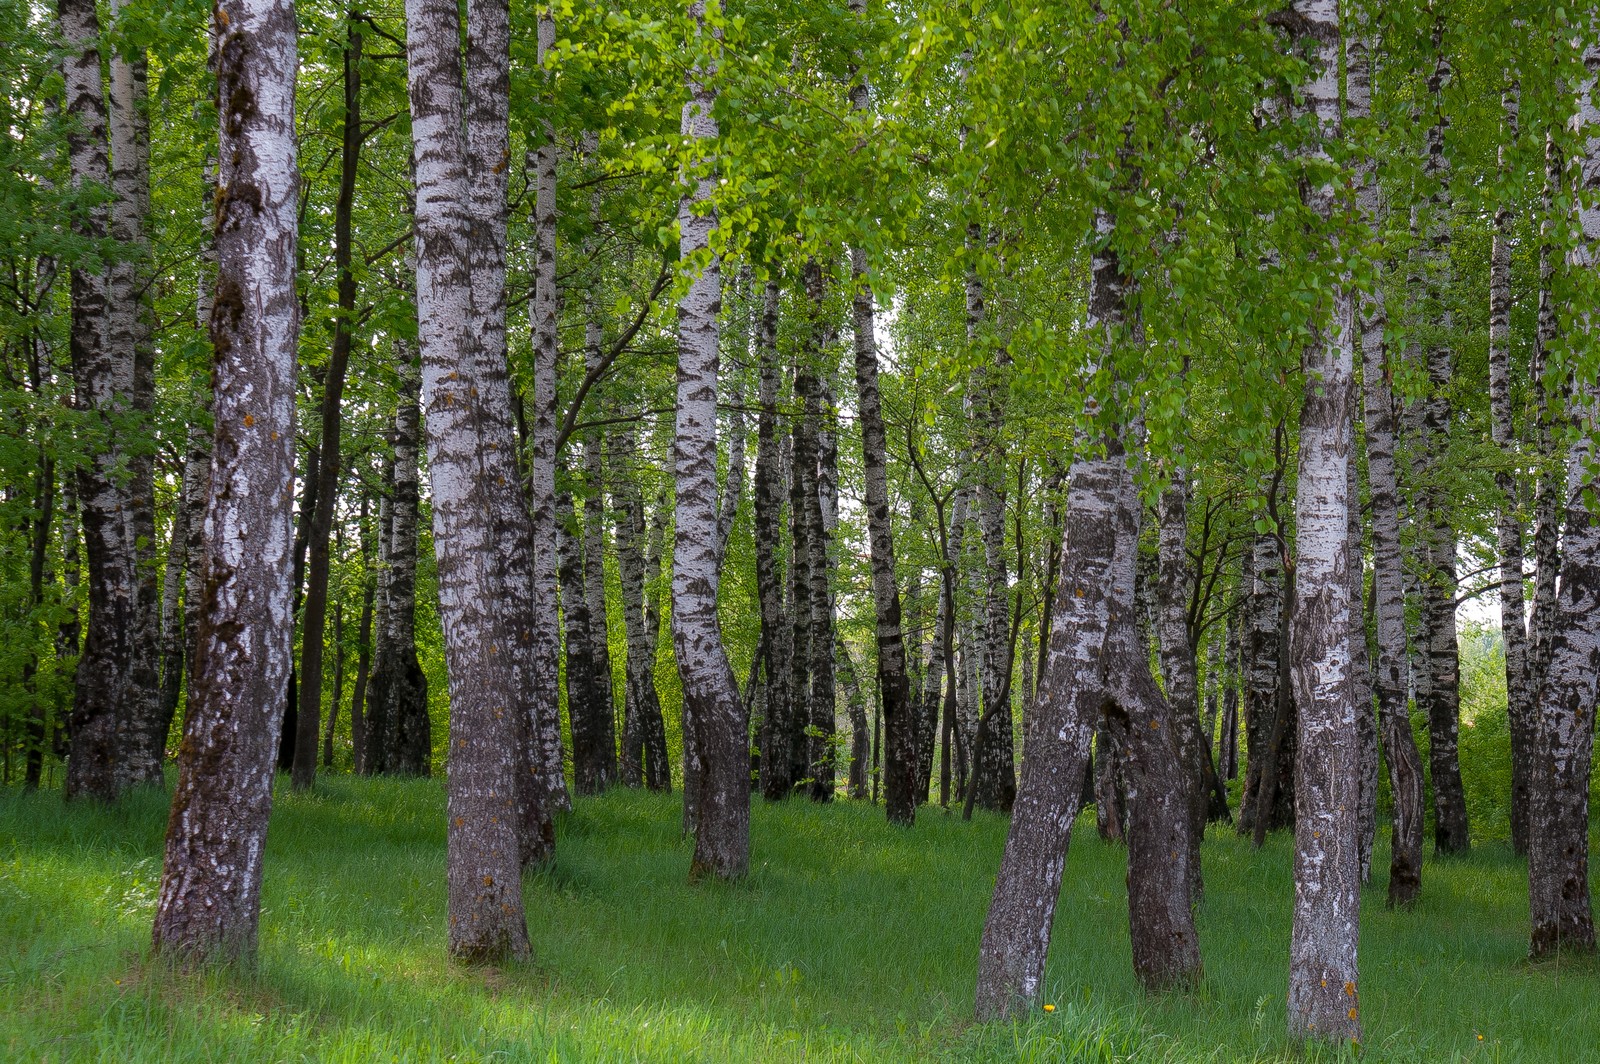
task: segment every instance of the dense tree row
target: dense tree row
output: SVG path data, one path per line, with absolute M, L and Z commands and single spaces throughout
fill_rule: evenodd
M 1071 829 L 1089 802 L 1101 836 L 1126 842 L 1133 967 L 1147 988 L 1186 987 L 1203 973 L 1195 925 L 1208 823 L 1296 838 L 1289 1025 L 1300 1036 L 1359 1039 L 1357 909 L 1383 815 L 1392 833 L 1389 904 L 1419 897 L 1426 825 L 1442 855 L 1468 851 L 1458 611 L 1481 598 L 1498 612 L 1508 691 L 1511 842 L 1529 857 L 1532 953 L 1595 948 L 1587 881 L 1588 813 L 1600 632 L 1600 533 L 1590 489 L 1599 374 L 1590 330 L 1600 233 L 1600 28 L 1592 13 L 1539 4 L 1157 3 L 1006 5 L 523 5 L 425 0 L 350 10 L 288 0 L 227 0 L 215 9 L 61 0 L 57 14 L 6 6 L 0 505 L 0 737 L 6 777 L 109 803 L 177 768 L 155 947 L 185 957 L 252 952 L 274 768 L 304 790 L 321 771 L 447 776 L 451 955 L 468 961 L 528 955 L 520 872 L 551 855 L 562 810 L 611 786 L 681 787 L 694 877 L 746 874 L 751 800 L 881 800 L 891 823 L 911 828 L 925 805 L 1012 816 L 980 955 L 980 1017 L 1038 1003 Z

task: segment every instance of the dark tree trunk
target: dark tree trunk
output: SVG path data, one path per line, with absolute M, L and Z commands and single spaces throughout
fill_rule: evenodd
M 273 752 L 292 652 L 290 483 L 294 473 L 295 361 L 299 320 L 295 278 L 298 175 L 295 136 L 296 25 L 293 4 L 284 0 L 226 0 L 215 11 L 221 164 L 215 231 L 219 274 L 211 326 L 215 404 L 214 460 L 206 507 L 207 538 L 195 668 L 166 840 L 163 874 L 153 927 L 154 949 L 186 961 L 253 956 L 256 948 L 263 850 L 272 798 Z
M 342 51 L 344 103 L 339 186 L 335 202 L 334 261 L 337 283 L 337 305 L 331 349 L 322 380 L 321 448 L 316 499 L 310 526 L 306 595 L 301 620 L 302 641 L 292 785 L 297 791 L 309 789 L 315 780 L 317 741 L 320 724 L 325 625 L 331 556 L 332 530 L 342 464 L 342 402 L 354 328 L 357 283 L 352 267 L 353 242 L 352 216 L 362 140 L 361 121 L 361 65 L 363 37 L 355 20 L 347 17 L 347 41 Z

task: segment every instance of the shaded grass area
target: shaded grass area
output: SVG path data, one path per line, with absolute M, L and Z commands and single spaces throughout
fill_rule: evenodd
M 1337 1059 L 1349 1052 L 1292 1050 L 1282 1037 L 1291 897 L 1289 838 L 1276 838 L 1260 853 L 1218 828 L 1205 843 L 1206 897 L 1199 917 L 1207 980 L 1193 995 L 1153 1000 L 1136 991 L 1128 954 L 1122 850 L 1101 843 L 1084 820 L 1069 858 L 1051 962 L 1052 1014 L 983 1028 L 969 1023 L 977 944 L 1006 824 L 980 814 L 971 825 L 926 809 L 910 834 L 884 825 L 881 807 L 756 804 L 752 875 L 743 884 L 688 886 L 677 799 L 621 791 L 583 802 L 561 825 L 556 862 L 526 880 L 533 963 L 501 969 L 454 969 L 444 961 L 444 798 L 438 781 L 374 781 L 332 777 L 306 797 L 279 792 L 268 848 L 259 972 L 180 975 L 148 963 L 148 933 L 159 875 L 166 796 L 144 793 L 117 810 L 62 806 L 59 795 L 0 791 L 0 1056 L 7 1060 L 1002 1061 L 1203 1061 Z M 1409 914 L 1384 910 L 1382 847 L 1374 885 L 1363 894 L 1362 999 L 1368 1060 L 1574 1060 L 1600 1045 L 1600 969 L 1590 962 L 1525 964 L 1526 872 L 1503 844 L 1487 843 L 1465 859 L 1428 863 L 1422 904 Z

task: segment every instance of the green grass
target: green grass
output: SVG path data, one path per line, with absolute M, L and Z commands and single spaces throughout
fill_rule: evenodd
M 979 1027 L 969 1022 L 977 942 L 1004 834 L 1003 820 L 980 816 L 971 824 L 926 811 L 910 834 L 885 826 L 880 808 L 756 805 L 752 876 L 741 884 L 687 886 L 688 844 L 679 838 L 677 799 L 621 791 L 583 803 L 561 826 L 557 861 L 526 881 L 534 963 L 505 969 L 455 970 L 444 961 L 443 795 L 439 783 L 330 779 L 304 798 L 280 792 L 269 841 L 259 971 L 182 975 L 148 964 L 148 937 L 166 815 L 163 795 L 142 794 L 120 809 L 64 808 L 58 794 L 0 791 L 0 1056 L 7 1060 L 909 1061 L 1214 1061 L 1304 1059 L 1282 1036 L 1290 916 L 1289 839 L 1275 838 L 1262 853 L 1216 829 L 1205 843 L 1207 894 L 1199 920 L 1208 976 L 1195 994 L 1153 1000 L 1137 992 L 1128 958 L 1122 850 L 1102 844 L 1085 821 L 1069 858 L 1051 962 L 1053 1013 L 1022 1024 Z M 1401 915 L 1384 910 L 1382 875 L 1363 896 L 1362 990 L 1367 1060 L 1572 1060 L 1600 1046 L 1594 964 L 1525 964 L 1526 874 L 1501 843 L 1487 843 L 1465 860 L 1429 863 L 1421 906 Z

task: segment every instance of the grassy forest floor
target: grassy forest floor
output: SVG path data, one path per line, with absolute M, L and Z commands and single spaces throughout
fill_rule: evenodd
M 259 973 L 176 974 L 147 964 L 149 928 L 160 869 L 166 797 L 142 794 L 121 809 L 64 808 L 57 793 L 0 792 L 0 1056 L 7 1060 L 208 1061 L 286 1060 L 719 1061 L 1213 1061 L 1306 1059 L 1282 1038 L 1291 898 L 1289 837 L 1274 838 L 1263 853 L 1216 827 L 1205 844 L 1206 897 L 1199 917 L 1207 980 L 1195 994 L 1150 1000 L 1135 989 L 1127 943 L 1122 850 L 1100 842 L 1083 820 L 1067 866 L 1050 974 L 1055 1012 L 1015 1026 L 969 1023 L 977 942 L 1004 836 L 1004 821 L 980 815 L 973 824 L 925 810 L 912 834 L 886 827 L 880 806 L 755 805 L 752 874 L 744 884 L 688 887 L 678 799 L 620 791 L 583 803 L 562 825 L 557 860 L 527 880 L 527 912 L 537 959 L 514 969 L 456 970 L 445 963 L 443 792 L 438 783 L 329 779 L 303 798 L 280 791 L 268 845 Z M 1573 1060 L 1600 1046 L 1600 968 L 1591 962 L 1527 965 L 1525 871 L 1504 843 L 1488 842 L 1464 860 L 1429 860 L 1421 906 L 1399 915 L 1384 909 L 1385 848 L 1363 900 L 1362 964 L 1366 1059 L 1421 1061 Z

